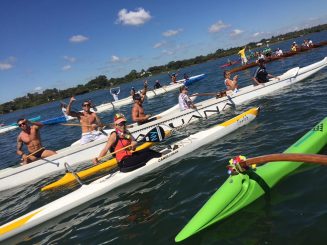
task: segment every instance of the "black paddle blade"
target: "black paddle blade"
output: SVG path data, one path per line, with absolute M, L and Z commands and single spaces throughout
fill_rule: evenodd
M 163 128 L 159 126 L 157 126 L 152 129 L 140 140 L 137 142 L 158 142 L 162 141 L 165 137 L 165 132 Z

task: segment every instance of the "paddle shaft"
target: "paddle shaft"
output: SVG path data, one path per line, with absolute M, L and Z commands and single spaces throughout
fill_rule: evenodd
M 252 158 L 246 159 L 247 160 L 240 162 L 241 166 L 247 166 L 255 164 L 260 165 L 268 162 L 283 161 L 301 162 L 310 163 L 316 164 L 327 165 L 327 155 L 311 154 L 288 153 L 281 153 L 279 154 L 271 154 Z
M 85 125 L 70 123 L 63 123 L 60 125 L 67 126 L 74 126 L 83 127 L 83 126 L 90 127 L 94 125 Z M 110 124 L 103 124 L 104 126 L 113 127 L 114 127 L 114 123 Z M 127 128 L 131 128 L 134 126 L 132 125 L 127 125 Z
M 33 152 L 28 155 L 27 156 L 28 159 L 31 155 L 32 156 L 37 153 L 40 152 L 40 151 L 45 149 L 46 148 L 42 147 L 37 150 Z

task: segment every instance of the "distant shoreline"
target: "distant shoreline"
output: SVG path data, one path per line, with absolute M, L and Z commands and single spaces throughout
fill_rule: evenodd
M 215 53 L 211 53 L 205 56 L 199 56 L 190 59 L 177 61 L 172 61 L 167 64 L 160 66 L 155 66 L 139 72 L 133 70 L 125 76 L 120 78 L 112 78 L 108 79 L 105 75 L 100 75 L 94 79 L 91 80 L 85 84 L 63 90 L 56 89 L 56 88 L 44 90 L 42 93 L 29 93 L 22 97 L 15 98 L 14 100 L 0 104 L 0 114 L 5 114 L 22 109 L 24 109 L 54 101 L 59 101 L 72 96 L 73 95 L 78 95 L 87 93 L 101 89 L 107 89 L 110 87 L 116 87 L 121 84 L 130 82 L 134 80 L 145 79 L 150 76 L 172 71 L 213 60 L 235 54 L 238 52 L 240 47 L 234 47 L 226 50 L 222 49 L 218 49 Z M 286 41 L 292 39 L 302 36 L 327 30 L 327 24 L 324 24 L 280 35 L 275 37 L 273 36 L 269 39 L 263 39 L 258 42 L 251 42 L 245 45 L 251 49 L 257 48 L 256 43 L 265 43 L 269 40 L 269 44 L 273 44 Z

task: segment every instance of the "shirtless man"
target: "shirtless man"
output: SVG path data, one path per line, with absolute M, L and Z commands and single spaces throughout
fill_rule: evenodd
M 21 156 L 23 162 L 21 163 L 22 165 L 27 164 L 41 158 L 45 158 L 55 154 L 57 153 L 54 151 L 45 149 L 42 145 L 39 130 L 42 126 L 43 128 L 43 124 L 39 122 L 30 122 L 26 119 L 19 119 L 17 122 L 18 126 L 21 128 L 22 132 L 18 135 L 17 140 L 17 149 L 16 153 L 20 156 Z M 27 148 L 30 153 L 29 155 L 26 155 L 22 149 L 24 143 L 27 147 Z M 32 124 L 31 126 L 28 124 Z
M 157 117 L 152 117 L 154 118 L 148 119 L 152 116 L 150 114 L 146 114 L 144 113 L 144 109 L 142 105 L 144 100 L 141 95 L 137 93 L 133 96 L 134 104 L 132 110 L 132 118 L 133 122 L 135 122 L 139 124 L 137 125 L 141 125 L 148 122 L 153 121 L 157 119 Z
M 105 138 L 106 137 L 102 132 L 95 130 L 99 128 L 97 127 L 102 127 L 102 124 L 99 118 L 96 113 L 91 111 L 91 103 L 88 101 L 84 101 L 82 105 L 84 111 L 80 112 L 72 111 L 71 108 L 72 104 L 76 99 L 73 97 L 71 97 L 70 101 L 67 107 L 67 112 L 66 110 L 67 115 L 74 117 L 77 117 L 80 122 L 82 131 L 82 136 L 80 142 L 81 144 L 85 144 L 101 138 Z

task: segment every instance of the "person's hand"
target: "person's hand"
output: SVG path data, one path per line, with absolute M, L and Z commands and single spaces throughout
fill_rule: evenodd
M 24 165 L 28 163 L 28 156 L 25 154 L 23 154 L 21 160 L 22 158 L 23 163 L 22 161 L 22 165 Z
M 131 144 L 131 150 L 135 150 L 137 145 L 137 142 L 136 141 L 132 141 Z
M 233 77 L 234 78 L 232 79 L 237 81 L 238 79 L 238 75 L 236 75 Z
M 151 114 L 147 114 L 146 117 L 147 121 L 151 116 Z
M 71 103 L 75 101 L 76 100 L 74 96 L 72 96 L 70 100 Z
M 91 126 L 92 130 L 96 130 L 98 127 L 98 125 L 96 124 L 91 124 Z
M 92 160 L 93 164 L 95 165 L 99 164 L 99 161 L 97 157 L 93 159 Z

